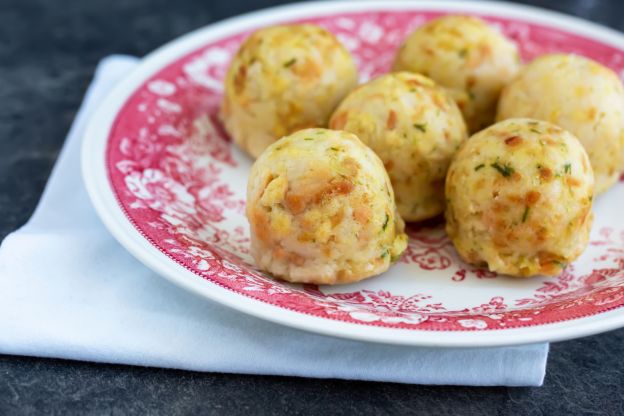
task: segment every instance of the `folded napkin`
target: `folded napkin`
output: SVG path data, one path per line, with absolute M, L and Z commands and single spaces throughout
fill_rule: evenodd
M 184 291 L 156 275 L 126 252 L 105 229 L 93 210 L 81 180 L 80 163 L 80 147 L 86 119 L 113 84 L 136 65 L 136 58 L 113 56 L 103 60 L 100 64 L 37 209 L 28 223 L 5 239 L 0 248 L 0 353 L 219 372 L 368 380 L 426 384 L 535 386 L 543 382 L 549 344 L 502 348 L 460 349 L 419 348 L 368 343 L 333 338 L 304 332 L 251 317 Z

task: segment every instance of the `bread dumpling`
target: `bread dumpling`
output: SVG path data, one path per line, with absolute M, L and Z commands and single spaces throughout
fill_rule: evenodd
M 401 47 L 394 63 L 394 71 L 405 70 L 420 73 L 431 78 L 440 85 L 448 88 L 462 111 L 470 134 L 480 130 L 494 122 L 497 102 L 501 90 L 516 74 L 520 67 L 520 60 L 516 45 L 482 20 L 475 17 L 450 15 L 435 19 L 416 29 L 405 41 Z
M 236 144 L 255 158 L 267 147 L 281 137 L 303 128 L 326 126 L 329 117 L 342 98 L 356 86 L 358 77 L 356 66 L 350 54 L 330 32 L 318 26 L 307 24 L 268 27 L 254 32 L 242 45 L 232 60 L 225 79 L 224 94 L 220 115 L 226 130 Z
M 321 284 L 350 283 L 385 272 L 400 256 L 408 244 L 403 221 L 397 213 L 392 186 L 382 163 L 376 154 L 351 133 L 324 129 L 304 129 L 278 140 L 264 151 L 252 166 L 248 183 L 246 212 L 251 230 L 251 250 L 258 267 L 276 277 L 292 282 Z
M 504 89 L 499 103 L 497 119 L 502 120 L 509 118 L 528 117 L 548 121 L 558 125 L 572 133 L 580 140 L 588 154 L 594 170 L 596 193 L 602 193 L 615 183 L 624 168 L 624 88 L 621 81 L 613 71 L 594 61 L 578 55 L 554 54 L 543 56 L 533 61 L 523 69 L 517 78 Z
M 467 138 L 465 123 L 456 104 L 446 91 L 430 79 L 419 74 L 407 72 L 398 72 L 381 76 L 357 88 L 346 97 L 330 119 L 330 128 L 345 130 L 356 134 L 363 142 L 374 150 L 384 163 L 392 183 L 399 212 L 405 221 L 420 221 L 442 214 L 444 207 L 444 180 L 452 157 L 462 141 Z
M 593 218 L 592 209 L 594 178 L 588 156 L 580 142 L 570 133 L 551 123 L 529 119 L 510 119 L 498 123 L 474 135 L 463 144 L 451 164 L 446 181 L 446 230 L 461 257 L 468 263 L 488 267 L 491 271 L 516 276 L 557 275 L 583 252 L 587 245 Z

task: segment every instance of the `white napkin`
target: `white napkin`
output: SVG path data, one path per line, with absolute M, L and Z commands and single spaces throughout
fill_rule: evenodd
M 391 346 L 338 339 L 304 332 L 254 318 L 186 292 L 157 276 L 127 253 L 104 228 L 91 206 L 81 179 L 79 155 L 82 135 L 88 115 L 116 81 L 136 65 L 136 58 L 113 55 L 103 60 L 100 64 L 37 209 L 28 223 L 5 239 L 0 248 L 0 353 L 220 372 L 369 380 L 427 384 L 535 386 L 542 385 L 549 344 L 501 348 L 471 349 L 444 349 Z

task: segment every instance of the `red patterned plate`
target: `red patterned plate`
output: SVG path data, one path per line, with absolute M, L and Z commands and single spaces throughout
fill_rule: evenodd
M 331 287 L 284 284 L 256 270 L 249 254 L 249 232 L 244 212 L 246 180 L 251 161 L 229 141 L 215 118 L 222 93 L 222 78 L 232 54 L 252 29 L 279 22 L 304 21 L 322 25 L 337 35 L 357 58 L 363 81 L 388 70 L 399 42 L 415 27 L 443 13 L 466 13 L 481 16 L 518 43 L 525 61 L 546 52 L 565 51 L 586 55 L 621 73 L 624 67 L 624 35 L 580 20 L 532 8 L 485 2 L 354 2 L 298 4 L 245 15 L 190 33 L 147 56 L 133 73 L 117 86 L 91 120 L 85 139 L 83 165 L 86 184 L 97 211 L 116 238 L 140 260 L 166 278 L 205 297 L 262 318 L 315 332 L 364 340 L 417 345 L 462 346 L 504 345 L 571 338 L 624 326 L 624 228 L 620 212 L 624 204 L 624 185 L 622 181 L 595 202 L 596 219 L 589 248 L 578 261 L 557 278 L 512 279 L 472 267 L 459 260 L 441 225 L 411 227 L 409 247 L 399 264 L 383 275 L 353 285 Z

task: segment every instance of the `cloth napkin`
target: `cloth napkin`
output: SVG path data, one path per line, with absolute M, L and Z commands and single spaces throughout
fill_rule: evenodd
M 251 317 L 184 291 L 161 278 L 130 255 L 110 235 L 95 214 L 81 180 L 80 163 L 80 145 L 87 118 L 103 97 L 119 79 L 137 64 L 136 58 L 112 55 L 101 62 L 35 213 L 26 225 L 6 238 L 0 247 L 0 353 L 217 372 L 366 380 L 424 384 L 538 386 L 543 383 L 549 344 L 499 348 L 467 349 L 420 348 L 366 343 L 317 335 L 282 326 Z

